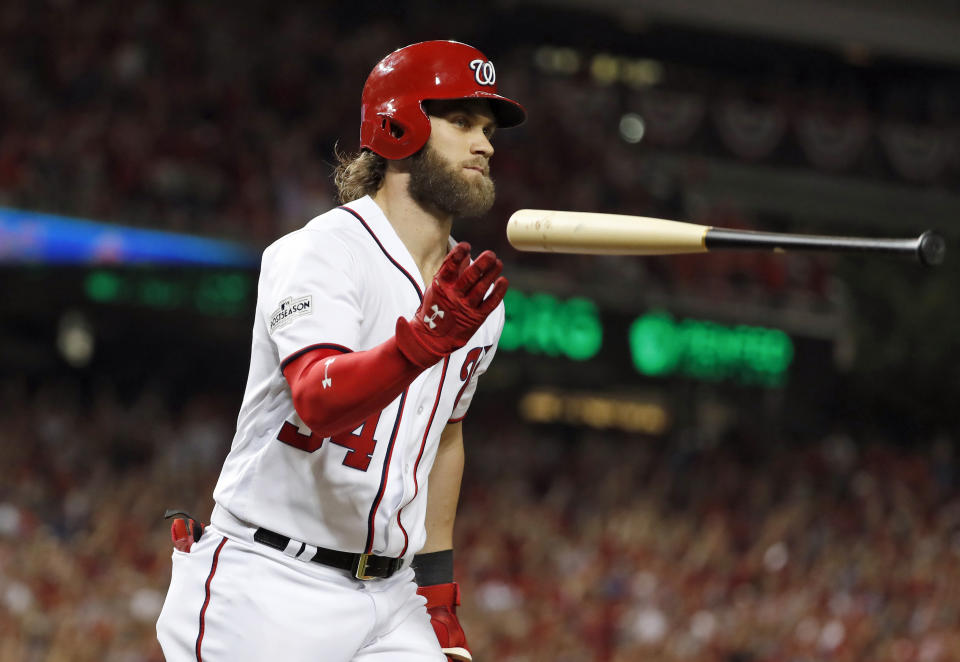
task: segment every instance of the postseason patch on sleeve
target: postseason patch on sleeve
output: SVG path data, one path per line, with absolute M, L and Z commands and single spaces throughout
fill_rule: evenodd
M 272 333 L 277 329 L 283 327 L 299 317 L 312 314 L 313 310 L 312 303 L 312 295 L 308 295 L 296 299 L 288 297 L 280 302 L 279 307 L 270 315 L 269 332 Z

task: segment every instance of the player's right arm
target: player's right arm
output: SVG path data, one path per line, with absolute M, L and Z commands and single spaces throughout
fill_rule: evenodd
M 411 320 L 398 318 L 394 337 L 369 350 L 352 352 L 322 347 L 306 353 L 287 364 L 282 371 L 290 386 L 294 407 L 301 420 L 314 432 L 325 437 L 353 429 L 393 400 L 424 370 L 465 344 L 502 300 L 508 283 L 501 275 L 503 263 L 487 250 L 471 263 L 468 244 L 460 243 L 450 251 L 424 295 L 421 305 Z
M 371 415 L 387 407 L 424 369 L 408 360 L 397 347 L 396 337 L 392 338 L 370 350 L 344 353 L 327 348 L 310 351 L 287 364 L 283 372 L 290 386 L 294 407 L 301 420 L 314 432 L 323 438 L 356 428 Z

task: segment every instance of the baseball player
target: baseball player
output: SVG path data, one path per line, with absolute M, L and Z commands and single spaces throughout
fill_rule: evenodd
M 342 160 L 335 177 L 343 204 L 271 244 L 263 253 L 248 380 L 235 436 L 214 492 L 215 508 L 205 529 L 181 512 L 174 521 L 173 575 L 156 631 L 167 660 L 352 660 L 398 662 L 472 658 L 456 613 L 460 591 L 453 579 L 452 531 L 463 466 L 462 422 L 478 382 L 493 358 L 504 320 L 502 263 L 488 250 L 471 259 L 469 246 L 449 238 L 453 218 L 482 216 L 493 202 L 494 188 L 489 173 L 494 129 L 519 125 L 526 115 L 521 105 L 498 94 L 494 66 L 479 50 L 457 41 L 431 41 L 400 48 L 375 65 L 362 93 L 360 153 Z

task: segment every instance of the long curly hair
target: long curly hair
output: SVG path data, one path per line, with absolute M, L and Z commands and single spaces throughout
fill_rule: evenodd
M 338 163 L 334 171 L 334 183 L 337 189 L 339 201 L 342 205 L 356 200 L 366 195 L 372 195 L 382 186 L 387 166 L 387 162 L 385 158 L 367 149 L 362 149 L 353 154 L 342 153 L 336 146 L 334 150 Z

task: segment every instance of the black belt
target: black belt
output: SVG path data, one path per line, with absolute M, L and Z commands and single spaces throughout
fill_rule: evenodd
M 365 554 L 344 552 L 322 548 L 316 548 L 316 553 L 308 560 L 338 569 L 350 571 L 356 579 L 365 580 L 380 578 L 388 578 L 397 572 L 402 566 L 402 559 Z M 291 539 L 280 534 L 261 527 L 256 530 L 254 534 L 255 541 L 286 553 L 286 549 L 289 545 Z M 307 548 L 307 543 L 301 543 L 300 551 L 290 555 L 298 559 Z

